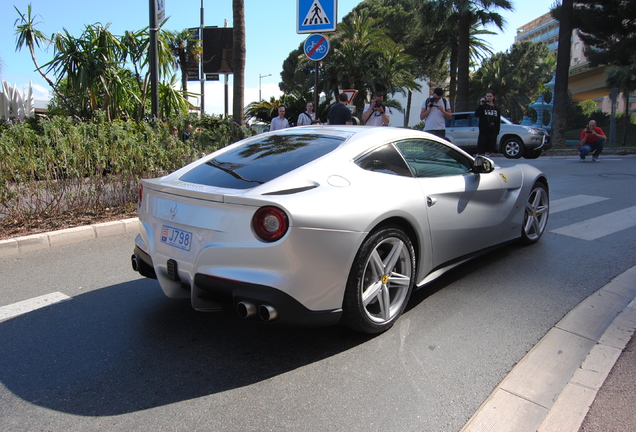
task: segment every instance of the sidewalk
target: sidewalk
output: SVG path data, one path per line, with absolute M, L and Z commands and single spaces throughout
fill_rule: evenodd
M 636 374 L 633 349 L 621 359 L 621 364 L 628 363 L 632 368 L 621 367 L 621 373 L 632 373 L 624 379 L 626 385 L 631 385 L 630 394 L 617 394 L 616 380 L 611 380 L 604 386 L 607 377 L 636 330 L 636 267 L 632 267 L 586 299 L 570 312 L 545 335 L 512 370 L 496 388 L 463 428 L 461 432 L 475 432 L 480 431 L 509 432 L 574 432 L 578 431 L 599 391 L 603 386 L 603 395 L 588 420 L 588 424 L 594 424 L 595 429 L 586 429 L 599 431 L 636 430 L 635 428 L 615 428 L 613 423 L 624 417 L 635 423 L 636 413 L 634 409 Z M 617 410 L 616 398 L 621 399 L 625 410 L 618 409 L 621 417 L 605 415 Z
M 636 327 L 636 267 L 632 267 L 583 301 L 550 330 L 517 364 L 491 394 L 460 432 L 479 432 L 483 431 L 502 432 L 578 432 L 636 430 L 636 410 L 633 405 L 636 398 L 636 338 L 632 337 Z M 0 257 L 102 237 L 139 231 L 138 218 L 74 228 L 0 241 Z

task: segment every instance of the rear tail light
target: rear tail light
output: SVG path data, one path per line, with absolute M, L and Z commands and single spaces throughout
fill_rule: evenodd
M 257 236 L 262 240 L 268 242 L 274 242 L 282 238 L 288 230 L 289 224 L 288 218 L 285 212 L 277 207 L 267 206 L 259 209 L 254 215 L 252 219 L 252 227 Z

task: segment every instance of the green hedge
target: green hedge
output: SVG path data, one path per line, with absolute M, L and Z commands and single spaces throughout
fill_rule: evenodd
M 137 185 L 140 178 L 154 177 L 174 170 L 204 155 L 250 135 L 250 131 L 224 119 L 209 117 L 198 119 L 180 118 L 165 123 L 124 121 L 106 122 L 103 118 L 85 122 L 71 116 L 35 119 L 11 125 L 0 126 L 0 214 L 13 219 L 17 219 L 72 210 L 94 212 L 107 207 L 134 203 L 137 198 Z M 186 143 L 170 135 L 171 126 L 177 126 L 181 133 L 189 122 L 197 130 Z

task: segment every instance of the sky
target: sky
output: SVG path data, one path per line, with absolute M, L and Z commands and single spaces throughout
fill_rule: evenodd
M 48 99 L 50 90 L 44 80 L 35 70 L 28 48 L 16 52 L 16 21 L 19 17 L 16 8 L 25 15 L 28 4 L 32 5 L 32 15 L 36 16 L 36 27 L 47 36 L 65 30 L 78 38 L 86 25 L 100 23 L 104 25 L 110 24 L 109 30 L 117 36 L 128 30 L 140 30 L 149 25 L 149 0 L 86 0 L 82 2 L 74 0 L 0 0 L 0 79 L 24 91 L 32 81 L 36 100 Z M 283 61 L 307 38 L 308 34 L 297 34 L 297 0 L 245 0 L 246 49 L 245 86 L 245 104 L 258 100 L 259 82 L 263 99 L 282 94 L 278 87 Z M 232 0 L 164 0 L 168 21 L 163 28 L 172 31 L 200 26 L 202 1 L 205 25 L 223 27 L 226 19 L 232 28 Z M 507 22 L 503 32 L 493 27 L 488 30 L 497 31 L 496 35 L 483 37 L 492 47 L 494 52 L 507 51 L 513 43 L 517 28 L 548 12 L 555 0 L 511 0 L 514 12 L 499 11 Z M 207 82 L 205 86 L 205 114 L 221 114 L 225 112 L 225 84 L 223 76 L 219 82 Z M 339 23 L 361 0 L 337 0 L 337 19 Z M 54 53 L 52 47 L 36 49 L 36 58 L 41 66 L 52 59 Z M 232 76 L 230 75 L 228 85 L 229 102 L 228 113 L 232 113 Z M 189 82 L 189 91 L 199 92 L 201 85 L 197 82 Z

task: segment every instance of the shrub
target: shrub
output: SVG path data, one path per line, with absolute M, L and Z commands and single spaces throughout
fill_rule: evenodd
M 136 203 L 138 179 L 153 177 L 172 171 L 204 155 L 250 135 L 250 131 L 224 119 L 209 117 L 203 119 L 181 118 L 164 123 L 156 121 L 146 122 L 122 121 L 107 122 L 102 114 L 89 121 L 82 121 L 78 118 L 58 116 L 10 125 L 0 129 L 0 213 L 13 220 L 18 220 L 71 211 L 83 213 L 98 212 L 108 207 Z M 198 130 L 187 143 L 169 134 L 171 124 L 181 125 L 181 130 L 190 122 Z

